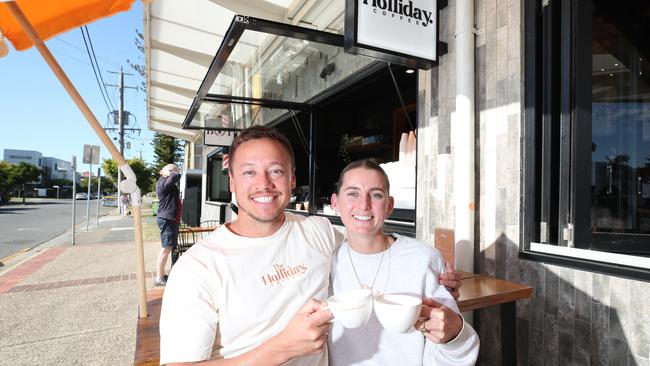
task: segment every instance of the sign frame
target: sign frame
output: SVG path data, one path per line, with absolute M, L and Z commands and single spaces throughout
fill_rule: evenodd
M 226 147 L 230 147 L 233 140 L 238 135 L 241 130 L 214 130 L 204 129 L 203 139 L 203 143 L 205 146 Z M 211 134 L 223 134 L 232 135 L 232 137 L 228 136 L 229 137 L 222 136 L 209 138 L 208 135 Z
M 447 43 L 439 41 L 440 29 L 439 23 L 440 15 L 439 17 L 440 10 L 447 6 L 448 0 L 436 0 L 435 15 L 435 40 L 431 40 L 436 43 L 435 55 L 435 59 L 428 59 L 403 53 L 398 51 L 382 48 L 361 43 L 358 40 L 358 15 L 359 11 L 358 6 L 360 0 L 346 0 L 344 22 L 344 48 L 346 52 L 361 55 L 404 66 L 426 70 L 438 64 L 439 57 L 447 53 Z M 388 1 L 396 1 L 394 0 L 385 0 Z

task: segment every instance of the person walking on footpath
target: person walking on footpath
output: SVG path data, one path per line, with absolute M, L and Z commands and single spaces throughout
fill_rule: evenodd
M 130 201 L 129 195 L 127 193 L 123 193 L 120 197 L 120 201 L 121 213 L 122 216 L 127 216 L 129 212 L 128 210 Z
M 157 259 L 157 272 L 155 282 L 155 286 L 162 286 L 166 285 L 168 276 L 165 273 L 165 266 L 170 253 L 177 245 L 177 240 L 180 220 L 179 197 L 179 188 L 176 186 L 180 179 L 179 167 L 174 164 L 168 164 L 160 170 L 160 177 L 156 186 L 156 193 L 159 200 L 159 207 L 157 213 L 157 223 L 160 229 L 161 243 L 162 248 Z

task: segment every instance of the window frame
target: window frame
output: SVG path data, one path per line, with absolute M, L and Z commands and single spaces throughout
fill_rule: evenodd
M 590 249 L 595 247 L 591 227 L 591 180 L 591 140 L 578 137 L 592 134 L 591 68 L 577 65 L 591 65 L 591 28 L 577 25 L 591 23 L 591 12 L 584 8 L 593 3 L 581 1 L 525 0 L 522 14 L 524 41 L 522 55 L 524 62 L 524 95 L 521 148 L 522 152 L 520 258 L 571 267 L 596 272 L 650 281 L 650 258 Z M 543 94 L 558 96 L 550 100 Z M 569 177 L 558 180 L 554 177 Z M 565 228 L 572 229 L 565 234 Z

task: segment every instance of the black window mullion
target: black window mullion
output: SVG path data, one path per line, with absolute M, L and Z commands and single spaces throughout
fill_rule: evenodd
M 571 133 L 571 157 L 572 161 L 571 182 L 571 200 L 570 216 L 574 226 L 573 238 L 575 248 L 590 248 L 591 240 L 591 187 L 592 165 L 591 159 L 592 143 L 592 51 L 592 22 L 593 6 L 592 1 L 574 0 L 572 16 L 573 22 L 572 30 L 573 34 L 573 49 L 572 68 L 573 78 L 572 82 L 573 102 Z
M 540 241 L 544 243 L 558 243 L 558 214 L 559 172 L 558 168 L 559 154 L 559 112 L 560 104 L 557 96 L 560 91 L 560 60 L 561 55 L 560 42 L 560 34 L 561 0 L 550 1 L 542 9 L 542 21 L 543 25 L 542 42 L 542 124 L 541 138 L 542 142 L 541 163 L 541 226 L 546 228 L 541 230 Z
M 563 230 L 567 228 L 569 224 L 573 222 L 570 217 L 571 189 L 570 183 L 571 171 L 571 128 L 572 108 L 573 104 L 572 100 L 571 83 L 574 70 L 572 60 L 572 49 L 573 45 L 572 38 L 572 1 L 562 1 L 561 8 L 560 45 L 561 48 L 559 61 L 560 67 L 560 88 L 559 92 L 560 98 L 560 120 L 559 135 L 560 139 L 559 146 L 559 179 L 558 184 L 559 188 L 558 217 L 558 245 L 564 246 L 568 246 L 569 242 L 563 234 Z
M 541 171 L 538 157 L 541 152 L 541 124 L 537 122 L 541 120 L 541 96 L 540 86 L 541 74 L 539 64 L 536 60 L 541 54 L 541 37 L 540 33 L 541 27 L 540 5 L 539 0 L 526 0 L 524 4 L 524 32 L 525 42 L 524 47 L 525 73 L 524 106 L 522 133 L 523 137 L 521 149 L 524 155 L 522 162 L 523 177 L 522 186 L 523 205 L 521 215 L 521 236 L 522 250 L 530 250 L 530 242 L 539 242 L 540 205 L 541 187 L 538 180 L 541 175 Z

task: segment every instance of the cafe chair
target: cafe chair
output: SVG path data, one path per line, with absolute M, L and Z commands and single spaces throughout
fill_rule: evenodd
M 192 246 L 196 243 L 196 238 L 194 233 L 183 229 L 188 227 L 186 225 L 182 225 L 179 229 L 178 238 L 178 244 L 172 252 L 172 258 L 171 265 L 173 266 L 180 256 Z
M 216 227 L 220 226 L 220 224 L 219 220 L 205 220 L 201 222 L 199 226 L 204 227 Z
M 219 220 L 205 220 L 201 222 L 199 226 L 202 227 L 214 227 L 216 228 L 220 226 L 221 224 Z M 211 232 L 200 232 L 201 238 L 207 237 Z

